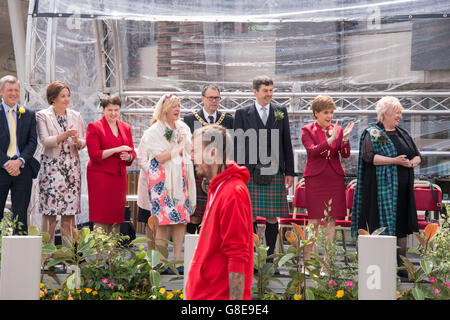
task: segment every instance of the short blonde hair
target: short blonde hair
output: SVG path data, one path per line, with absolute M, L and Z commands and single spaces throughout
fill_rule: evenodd
M 384 120 L 385 114 L 391 113 L 399 110 L 403 110 L 403 108 L 400 102 L 396 97 L 390 96 L 386 96 L 384 97 L 383 97 L 377 102 L 376 107 L 378 121 L 382 122 Z
M 158 121 L 166 122 L 166 115 L 168 111 L 176 102 L 180 102 L 180 98 L 174 94 L 164 94 L 159 100 L 156 106 L 151 122 L 152 124 Z
M 326 95 L 317 95 L 319 96 L 315 97 L 312 103 L 311 107 L 314 117 L 316 117 L 315 113 L 317 112 L 318 113 L 324 110 L 332 109 L 333 111 L 336 107 L 335 104 L 333 100 L 330 96 Z

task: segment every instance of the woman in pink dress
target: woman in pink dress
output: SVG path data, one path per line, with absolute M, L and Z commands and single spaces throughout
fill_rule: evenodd
M 346 213 L 344 171 L 340 160 L 340 156 L 346 158 L 350 156 L 350 144 L 348 138 L 353 128 L 354 124 L 348 124 L 344 130 L 336 124 L 331 123 L 333 117 L 335 106 L 332 98 L 326 95 L 319 95 L 313 100 L 312 109 L 316 121 L 303 127 L 301 138 L 307 152 L 307 163 L 304 171 L 306 198 L 309 223 L 313 225 L 315 235 L 322 220 L 325 216 L 324 211 L 327 211 L 328 219 L 326 219 L 326 233 L 329 239 L 334 239 L 335 231 L 335 221 L 337 217 L 344 217 Z M 305 260 L 310 259 L 311 252 L 313 248 L 313 244 L 306 247 L 305 254 Z
M 170 240 L 171 236 L 174 243 L 174 252 L 175 260 L 182 260 L 182 250 L 186 226 L 190 219 L 190 215 L 194 213 L 196 204 L 196 188 L 192 162 L 190 158 L 191 146 L 191 133 L 189 128 L 183 121 L 179 120 L 180 112 L 180 99 L 174 95 L 164 95 L 157 104 L 152 120 L 152 126 L 145 131 L 140 144 L 144 151 L 139 150 L 140 156 L 140 166 L 147 169 L 149 195 L 151 214 L 158 218 L 158 226 L 156 237 L 158 244 L 167 246 L 167 242 L 161 239 Z

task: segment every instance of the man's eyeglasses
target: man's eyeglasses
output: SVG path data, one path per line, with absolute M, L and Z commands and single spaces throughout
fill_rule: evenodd
M 221 99 L 221 97 L 219 96 L 204 96 L 205 98 L 211 101 L 220 101 Z

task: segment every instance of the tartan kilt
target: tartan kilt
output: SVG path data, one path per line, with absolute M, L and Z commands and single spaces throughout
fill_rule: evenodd
M 289 217 L 289 209 L 286 190 L 284 184 L 284 175 L 279 172 L 273 177 L 271 184 L 267 185 L 256 185 L 253 180 L 253 175 L 251 175 L 247 186 L 249 190 L 251 201 L 253 216 L 256 217 Z
M 196 202 L 196 208 L 194 213 L 192 216 L 198 217 L 202 218 L 206 207 L 207 200 L 207 196 L 201 188 L 201 184 L 204 178 L 200 177 L 196 177 L 195 181 L 196 183 L 196 195 L 197 193 Z

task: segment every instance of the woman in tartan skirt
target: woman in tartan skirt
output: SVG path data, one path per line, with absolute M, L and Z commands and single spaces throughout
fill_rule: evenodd
M 314 232 L 316 235 L 322 218 L 328 218 L 325 221 L 327 237 L 334 240 L 335 228 L 335 221 L 337 217 L 344 217 L 346 213 L 345 198 L 345 185 L 344 180 L 345 174 L 340 160 L 340 156 L 347 158 L 350 156 L 350 144 L 348 138 L 353 128 L 353 123 L 347 125 L 345 129 L 331 123 L 333 117 L 335 106 L 332 98 L 326 95 L 319 95 L 313 100 L 312 109 L 316 121 L 303 127 L 302 130 L 302 140 L 307 152 L 307 161 L 303 175 L 305 179 L 305 186 L 308 217 L 309 223 L 314 226 Z M 310 259 L 311 252 L 313 248 L 313 244 L 306 247 L 305 254 L 305 259 Z M 325 210 L 327 213 L 327 217 L 325 217 Z
M 414 181 L 414 172 L 413 168 L 418 166 L 421 161 L 420 153 L 408 132 L 397 125 L 402 117 L 402 107 L 398 99 L 394 97 L 383 97 L 377 104 L 376 109 L 379 122 L 370 126 L 363 131 L 360 141 L 360 152 L 358 164 L 358 181 L 355 193 L 352 217 L 352 235 L 356 236 L 358 229 L 365 229 L 370 233 L 381 227 L 387 227 L 383 234 L 396 236 L 398 249 L 397 254 L 397 262 L 399 266 L 403 265 L 400 256 L 406 256 L 407 246 L 406 240 L 408 235 L 418 231 L 417 214 L 413 189 Z M 406 270 L 400 270 L 397 275 L 407 276 Z

